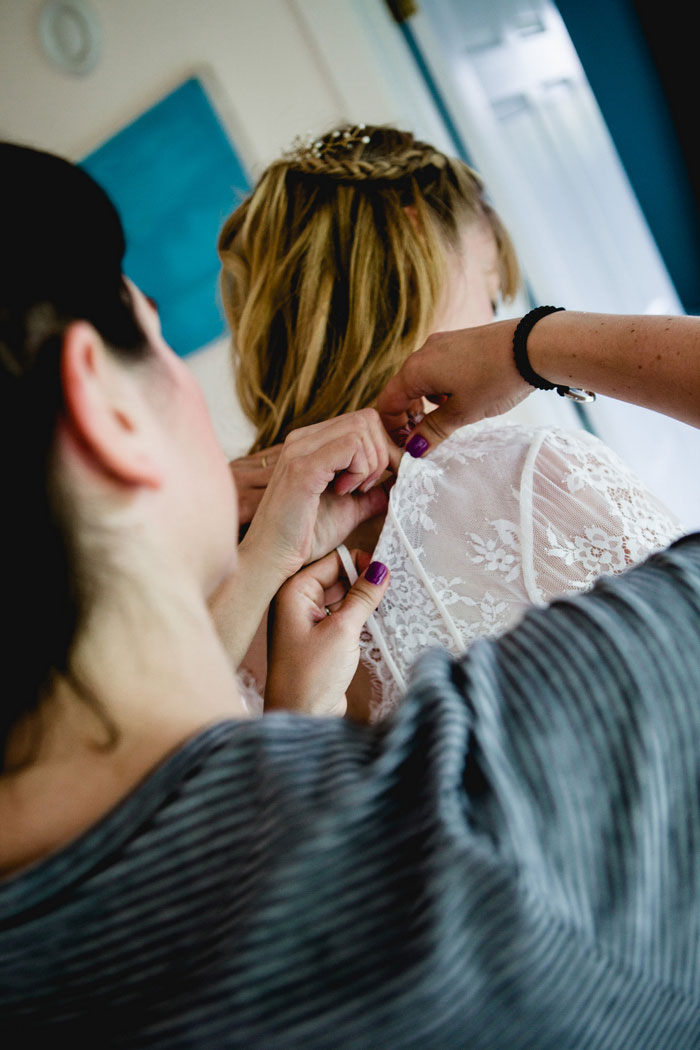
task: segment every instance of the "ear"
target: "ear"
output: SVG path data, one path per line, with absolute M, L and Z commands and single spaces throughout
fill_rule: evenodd
M 93 466 L 126 485 L 160 488 L 162 476 L 153 453 L 147 403 L 138 388 L 136 378 L 117 362 L 94 327 L 85 321 L 71 323 L 64 334 L 61 357 L 61 373 L 65 410 L 64 422 L 81 451 L 91 460 Z

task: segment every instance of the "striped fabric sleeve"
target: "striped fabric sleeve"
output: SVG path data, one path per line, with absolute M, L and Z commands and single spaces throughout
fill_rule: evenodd
M 472 712 L 469 782 L 479 787 L 467 794 L 471 826 L 491 840 L 506 865 L 513 865 L 519 894 L 535 909 L 544 909 L 553 923 L 571 931 L 573 941 L 618 969 L 637 974 L 648 986 L 697 1006 L 700 965 L 700 595 L 698 536 L 687 538 L 623 577 L 601 579 L 591 596 L 559 600 L 548 610 L 530 611 L 519 628 L 496 644 L 477 644 L 459 663 L 459 684 Z M 660 1035 L 655 1046 L 668 1044 Z M 648 1045 L 642 1041 L 617 1045 Z

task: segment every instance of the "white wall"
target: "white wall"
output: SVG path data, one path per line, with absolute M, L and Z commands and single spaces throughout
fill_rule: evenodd
M 340 103 L 309 41 L 295 5 L 287 0 L 88 0 L 101 21 L 103 41 L 101 62 L 88 77 L 75 77 L 56 71 L 43 57 L 38 38 L 38 20 L 43 0 L 2 0 L 0 7 L 0 65 L 4 87 L 0 99 L 0 127 L 5 135 L 78 157 L 86 153 L 193 72 L 208 68 L 221 86 L 219 101 L 243 158 L 252 166 L 269 158 L 301 128 L 336 117 Z

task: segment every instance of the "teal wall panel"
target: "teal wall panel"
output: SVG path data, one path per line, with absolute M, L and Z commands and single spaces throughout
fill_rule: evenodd
M 250 188 L 249 179 L 198 78 L 189 79 L 82 160 L 81 165 L 103 186 L 117 206 L 124 226 L 128 245 L 124 270 L 157 304 L 166 341 L 183 357 L 224 334 L 226 326 L 218 295 L 218 260 L 215 246 L 221 224 Z

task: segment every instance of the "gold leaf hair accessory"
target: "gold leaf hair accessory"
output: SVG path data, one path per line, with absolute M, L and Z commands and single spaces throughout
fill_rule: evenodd
M 307 132 L 306 136 L 299 136 L 294 140 L 290 149 L 284 155 L 285 159 L 291 162 L 302 162 L 310 158 L 322 159 L 329 153 L 340 149 L 351 150 L 358 144 L 368 145 L 372 139 L 367 133 L 365 124 L 358 125 L 348 125 L 343 128 L 336 129 L 323 137 L 314 137 L 311 132 Z
M 417 142 L 411 137 L 410 142 L 394 141 L 396 133 L 381 127 L 368 127 L 365 123 L 340 127 L 316 138 L 310 133 L 295 140 L 290 150 L 283 155 L 283 165 L 302 174 L 354 183 L 367 182 L 393 182 L 409 177 L 419 170 L 431 168 L 443 170 L 449 162 L 446 156 L 430 146 Z

